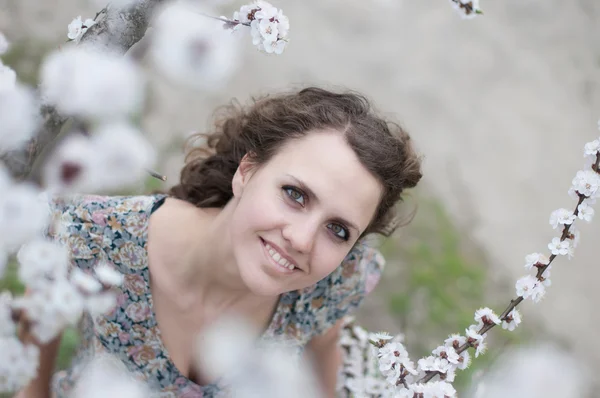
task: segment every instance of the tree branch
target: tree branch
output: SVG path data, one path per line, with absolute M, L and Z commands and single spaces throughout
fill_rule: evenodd
M 124 54 L 145 35 L 150 19 L 155 8 L 165 0 L 141 0 L 126 8 L 118 9 L 108 6 L 105 13 L 98 13 L 96 17 L 101 16 L 92 27 L 88 29 L 81 39 L 79 45 L 86 46 L 92 46 L 96 49 Z M 42 123 L 39 129 L 31 140 L 21 149 L 8 152 L 0 156 L 11 174 L 17 180 L 30 180 L 36 183 L 40 183 L 39 173 L 32 173 L 34 164 L 46 147 L 55 141 L 68 117 L 60 115 L 54 107 L 43 105 L 40 110 Z

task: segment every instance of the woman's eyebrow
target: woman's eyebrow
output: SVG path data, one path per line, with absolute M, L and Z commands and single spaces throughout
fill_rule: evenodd
M 286 176 L 294 180 L 300 188 L 312 198 L 315 202 L 319 202 L 319 199 L 312 189 L 309 188 L 308 185 L 298 178 L 290 174 L 286 174 Z M 353 223 L 341 217 L 336 217 L 332 220 L 344 224 L 348 227 L 355 230 L 355 231 L 360 232 L 359 228 Z

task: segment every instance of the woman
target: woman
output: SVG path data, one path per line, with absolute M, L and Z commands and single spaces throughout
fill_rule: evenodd
M 70 246 L 74 266 L 90 269 L 100 261 L 110 261 L 125 277 L 117 307 L 108 315 L 82 320 L 83 345 L 71 369 L 55 375 L 52 389 L 57 397 L 65 397 L 82 370 L 79 365 L 96 353 L 108 352 L 120 358 L 130 371 L 138 375 L 164 396 L 214 396 L 220 388 L 215 380 L 209 380 L 192 363 L 191 345 L 196 334 L 223 313 L 236 313 L 249 319 L 264 332 L 262 338 L 290 337 L 314 356 L 318 374 L 329 397 L 335 395 L 336 377 L 340 361 L 337 339 L 342 317 L 357 307 L 377 282 L 384 264 L 379 253 L 365 244 L 362 238 L 371 233 L 389 234 L 394 228 L 394 208 L 405 189 L 415 187 L 421 177 L 420 161 L 407 134 L 399 127 L 377 117 L 364 97 L 351 93 L 335 93 L 311 87 L 295 93 L 272 96 L 257 100 L 247 109 L 227 107 L 211 133 L 192 138 L 206 138 L 205 145 L 189 150 L 179 183 L 166 194 L 120 197 L 79 196 L 54 201 L 56 216 L 68 221 L 55 237 Z M 57 348 L 57 341 L 43 349 L 40 376 L 27 389 L 36 397 L 47 393 Z

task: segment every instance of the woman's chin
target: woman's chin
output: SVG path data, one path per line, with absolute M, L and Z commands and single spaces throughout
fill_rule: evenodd
M 242 270 L 241 275 L 245 284 L 252 293 L 259 296 L 274 297 L 295 289 L 288 286 L 281 279 L 273 277 L 260 268 L 246 275 Z

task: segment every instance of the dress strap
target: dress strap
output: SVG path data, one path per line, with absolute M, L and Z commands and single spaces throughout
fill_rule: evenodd
M 151 214 L 155 212 L 165 201 L 168 196 L 167 195 L 163 195 L 165 196 L 161 196 L 158 200 L 157 199 L 154 203 L 151 210 Z

